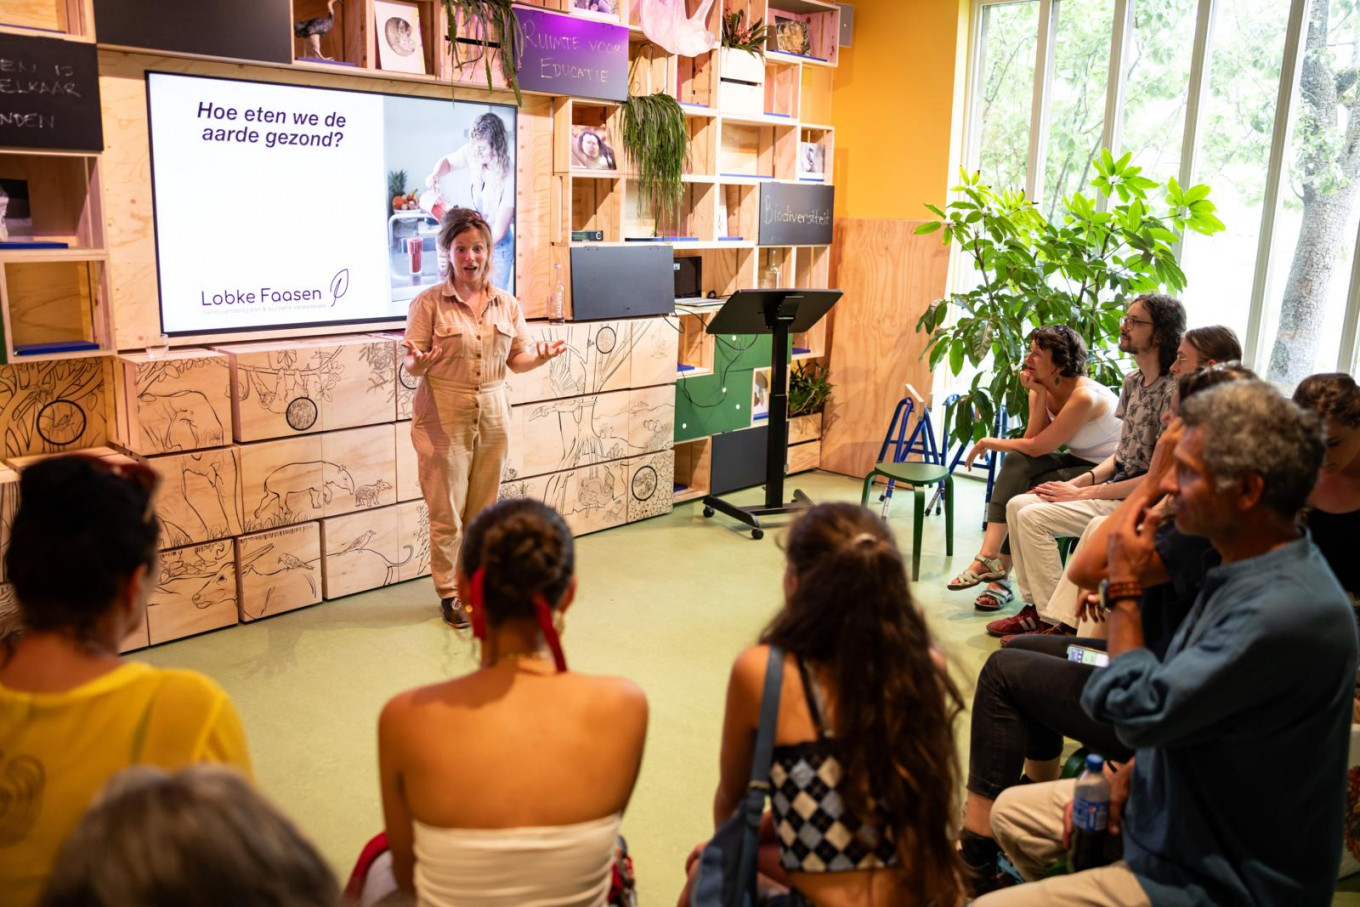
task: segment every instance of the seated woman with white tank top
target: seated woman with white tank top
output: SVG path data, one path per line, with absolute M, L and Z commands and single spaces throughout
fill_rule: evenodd
M 387 703 L 379 722 L 379 760 L 386 829 L 397 887 L 429 907 L 497 905 L 604 905 L 609 892 L 619 826 L 640 769 L 649 710 L 643 691 L 626 679 L 567 672 L 560 643 L 561 621 L 576 592 L 572 535 L 557 511 L 535 500 L 503 500 L 477 516 L 467 530 L 455 581 L 481 645 L 481 668 L 463 677 L 403 693 Z
M 1087 376 L 1087 351 L 1081 336 L 1065 324 L 1035 329 L 1030 336 L 1030 350 L 1020 374 L 1022 384 L 1028 389 L 1029 417 L 1023 438 L 984 438 L 975 444 L 966 459 L 969 469 L 977 456 L 988 451 L 1007 454 L 998 473 L 987 509 L 987 524 L 981 550 L 968 568 L 947 585 L 952 591 L 991 581 L 989 586 L 973 603 L 981 611 L 996 611 L 1011 601 L 1014 594 L 1009 582 L 1010 557 L 1007 545 L 1006 502 L 1046 481 L 1065 481 L 1087 471 L 1115 452 L 1123 424 L 1115 413 L 1119 398 L 1108 388 Z

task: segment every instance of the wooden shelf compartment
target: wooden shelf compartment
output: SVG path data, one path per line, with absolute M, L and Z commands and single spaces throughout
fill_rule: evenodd
M 425 45 L 436 50 L 436 68 L 431 70 L 442 81 L 479 88 L 485 92 L 487 85 L 487 61 L 490 63 L 492 88 L 496 90 L 508 90 L 508 84 L 501 72 L 498 47 L 490 47 L 484 50 L 480 42 L 480 26 L 474 23 L 470 26 L 461 13 L 457 24 L 458 44 L 458 60 L 454 58 L 453 47 L 446 39 L 447 27 L 443 3 L 422 0 L 421 17 L 422 32 L 426 31 L 426 5 L 435 8 L 433 39 Z
M 772 266 L 778 275 L 776 289 L 794 287 L 796 255 L 794 249 L 787 247 L 762 247 L 757 249 L 757 282 L 760 287 L 768 289 L 768 275 Z
M 677 300 L 678 304 L 688 301 L 698 303 L 711 297 L 726 298 L 741 289 L 753 286 L 754 261 L 756 252 L 754 248 L 727 247 L 715 248 L 706 244 L 704 248 L 697 249 L 686 243 L 678 243 L 673 246 L 675 259 L 696 257 L 701 260 L 700 299 Z
M 630 76 L 629 89 L 630 95 L 637 96 L 666 93 L 678 98 L 676 83 L 677 75 L 676 58 L 648 40 L 643 34 L 630 34 L 629 55 Z
M 768 60 L 765 64 L 764 101 L 764 113 L 768 116 L 777 116 L 787 118 L 791 120 L 797 118 L 799 111 L 799 95 L 801 87 L 801 68 L 800 64 Z
M 714 365 L 714 342 L 712 336 L 705 332 L 713 314 L 708 312 L 682 312 L 677 314 L 679 333 L 677 371 L 677 376 L 683 378 L 713 373 Z
M 832 101 L 834 85 L 835 71 L 824 66 L 804 65 L 801 69 L 801 86 L 799 102 L 799 120 L 803 123 L 817 123 L 824 124 L 832 122 Z
M 786 54 L 791 58 L 805 62 L 836 66 L 838 62 L 840 23 L 840 10 L 836 4 L 811 3 L 806 0 L 771 0 L 766 19 L 770 35 L 767 46 L 767 52 Z M 798 32 L 805 33 L 808 46 L 805 53 L 799 49 Z
M 23 34 L 39 31 L 59 33 L 50 37 L 66 36 L 73 39 L 89 42 L 94 40 L 93 0 L 6 0 L 0 11 L 0 31 Z
M 112 348 L 109 292 L 106 263 L 99 257 L 85 260 L 5 261 L 0 266 L 0 295 L 4 310 L 5 362 L 19 362 L 103 354 Z
M 754 242 L 757 238 L 759 224 L 758 220 L 759 190 L 758 186 L 729 184 L 720 186 L 720 192 L 718 203 L 720 207 L 719 226 L 725 217 L 726 230 L 718 233 L 719 238 L 740 237 L 744 241 Z
M 36 242 L 65 242 L 71 250 L 102 251 L 105 246 L 98 158 L 91 155 L 50 155 L 39 153 L 6 153 L 0 153 L 0 180 L 22 180 L 27 184 L 28 204 L 32 219 L 32 239 Z M 21 202 L 11 198 L 11 217 Z
M 777 179 L 789 178 L 792 174 L 796 144 L 796 130 L 792 125 L 782 126 L 738 122 L 725 118 L 720 121 L 718 168 L 719 176 Z
M 623 238 L 676 237 L 685 238 L 677 243 L 677 249 L 684 248 L 686 239 L 708 242 L 715 241 L 714 228 L 716 208 L 717 187 L 711 183 L 685 183 L 677 211 L 665 219 L 657 219 L 650 204 L 640 195 L 638 180 L 625 179 L 622 232 Z
M 794 287 L 801 289 L 825 289 L 830 287 L 830 269 L 831 251 L 829 246 L 799 247 L 794 249 Z M 834 311 L 807 331 L 793 335 L 794 360 L 823 358 L 827 351 L 827 327 L 834 315 Z
M 797 164 L 798 180 L 805 182 L 822 182 L 828 184 L 832 183 L 832 170 L 834 162 L 834 130 L 830 127 L 801 125 L 799 129 L 799 147 L 797 153 Z M 816 156 L 821 163 L 821 180 L 810 177 L 805 167 L 806 145 L 817 146 Z
M 568 175 L 554 176 L 557 190 L 553 193 L 551 217 L 557 243 L 571 243 L 571 232 L 585 230 L 602 231 L 604 242 L 617 242 L 621 240 L 620 228 L 623 214 L 623 179 L 618 177 L 604 179 L 596 178 L 580 178 Z
M 321 60 L 312 56 L 308 50 L 308 39 L 293 36 L 293 61 L 309 64 L 314 62 L 320 66 L 343 71 L 351 68 L 347 66 L 330 67 L 324 58 L 361 69 L 379 69 L 375 52 L 374 9 L 372 0 L 348 0 L 334 4 L 331 29 L 320 37 Z M 292 23 L 328 16 L 327 0 L 292 0 Z M 429 3 L 421 3 L 422 31 L 427 31 L 425 27 Z M 427 48 L 430 44 L 427 35 L 422 34 L 422 40 Z M 434 73 L 427 61 L 427 73 Z
M 556 98 L 553 103 L 553 172 L 598 177 L 602 175 L 609 176 L 629 172 L 629 165 L 622 143 L 622 129 L 620 105 L 612 102 L 569 98 Z M 591 155 L 584 139 L 587 130 L 594 134 L 601 147 L 595 156 Z M 611 170 L 603 166 L 611 157 L 615 166 Z
M 743 25 L 748 27 L 756 20 L 768 20 L 768 0 L 722 0 L 721 4 L 714 4 L 723 6 L 723 15 L 729 15 L 736 12 L 741 12 L 744 16 Z
M 687 115 L 685 119 L 688 136 L 688 153 L 685 164 L 685 173 L 691 175 L 716 177 L 718 139 L 719 129 L 718 121 L 710 117 Z
M 675 444 L 674 449 L 675 461 L 674 484 L 674 501 L 678 503 L 699 499 L 707 495 L 710 487 L 712 444 L 711 438 L 706 437 Z
M 694 57 L 686 57 L 682 56 L 677 58 L 676 98 L 679 103 L 710 109 L 716 108 L 718 91 L 717 60 L 717 51 L 710 51 Z M 717 11 L 717 3 L 713 8 Z

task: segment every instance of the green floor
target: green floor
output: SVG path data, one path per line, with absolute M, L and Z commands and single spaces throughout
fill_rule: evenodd
M 643 770 L 624 824 L 646 904 L 668 904 L 682 886 L 682 861 L 693 844 L 709 835 L 725 686 L 732 658 L 752 641 L 778 604 L 782 558 L 774 531 L 757 543 L 721 517 L 706 521 L 694 502 L 669 515 L 578 540 L 580 592 L 568 619 L 564 643 L 571 666 L 580 671 L 626 675 L 642 685 L 651 703 L 651 724 Z M 381 706 L 395 692 L 472 670 L 471 647 L 439 622 L 431 584 L 427 578 L 163 646 L 133 656 L 157 665 L 196 668 L 217 679 L 233 697 L 246 724 L 260 786 L 312 837 L 343 879 L 364 841 L 382 828 L 376 769 L 376 719 Z M 966 565 L 980 539 L 982 484 L 960 480 L 955 559 L 945 559 L 943 517 L 928 519 L 916 601 L 925 609 L 969 699 L 976 672 L 997 643 L 984 633 L 986 618 L 972 611 L 972 592 L 946 592 L 942 584 Z M 816 472 L 792 481 L 818 501 L 858 500 L 858 482 Z M 911 508 L 909 496 L 899 496 L 889 515 L 903 548 L 910 546 Z M 959 724 L 959 744 L 966 760 L 967 717 Z M 740 503 L 758 503 L 761 491 L 733 496 Z M 1342 895 L 1336 903 L 1360 904 L 1360 895 Z

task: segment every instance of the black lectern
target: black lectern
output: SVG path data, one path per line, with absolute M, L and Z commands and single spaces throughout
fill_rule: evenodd
M 755 540 L 764 537 L 759 517 L 791 512 L 812 502 L 800 491 L 794 491 L 794 502 L 784 502 L 784 485 L 788 432 L 787 394 L 789 339 L 791 334 L 807 331 L 827 313 L 843 294 L 838 290 L 739 290 L 726 301 L 707 328 L 709 334 L 772 334 L 772 359 L 766 459 L 764 506 L 739 507 L 711 494 L 703 499 L 705 517 L 712 517 L 716 510 L 752 527 L 751 534 Z

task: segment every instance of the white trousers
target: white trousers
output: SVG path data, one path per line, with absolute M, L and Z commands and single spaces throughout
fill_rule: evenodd
M 1063 813 L 1074 792 L 1076 779 L 1013 786 L 1004 791 L 994 804 L 991 815 L 991 826 L 997 842 L 1028 883 L 993 892 L 974 901 L 975 907 L 1006 907 L 1010 905 L 1041 907 L 1150 907 L 1150 901 L 1126 863 L 1120 861 L 1108 866 L 1036 881 L 1054 864 L 1063 852 Z
M 1104 623 L 1094 625 L 1099 632 L 1091 633 L 1085 632 L 1085 628 L 1091 626 L 1089 622 L 1084 622 L 1084 626 L 1079 626 L 1079 620 L 1077 616 L 1079 588 L 1069 577 L 1066 566 L 1053 593 L 1047 602 L 1040 600 L 1037 604 L 1037 609 L 1041 617 L 1050 624 L 1062 623 L 1079 630 L 1078 635 L 1104 637 Z M 1087 545 L 1089 539 L 1108 517 L 1103 515 L 1092 518 L 1082 532 L 1080 539 L 1073 553 L 1080 550 Z M 1068 564 L 1073 561 L 1069 556 Z
M 1013 497 L 1007 505 L 1007 519 L 1013 563 L 1013 573 L 1021 596 L 1025 603 L 1047 606 L 1063 577 L 1063 566 L 1057 543 L 1059 538 L 1080 536 L 1094 517 L 1111 514 L 1121 503 L 1115 500 L 1082 500 L 1054 503 L 1044 502 L 1035 495 L 1027 494 Z M 1076 626 L 1074 615 L 1069 626 Z

